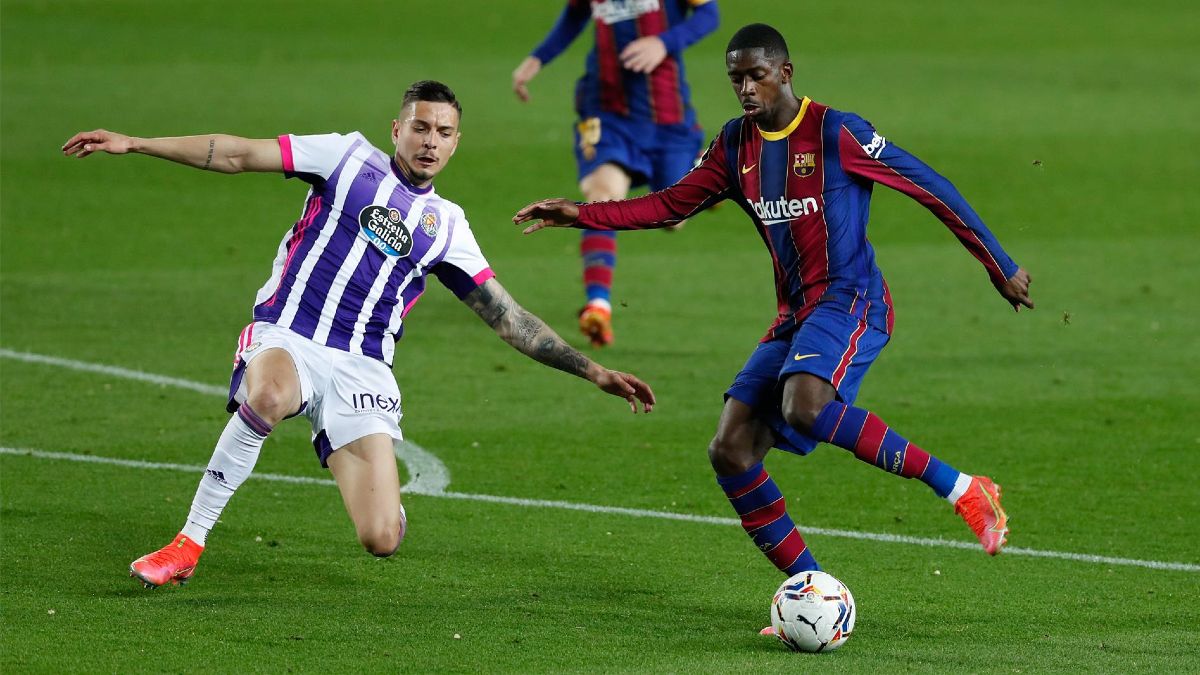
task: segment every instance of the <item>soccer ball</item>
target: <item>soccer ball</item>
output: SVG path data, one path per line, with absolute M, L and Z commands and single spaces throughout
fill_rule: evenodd
M 792 650 L 811 652 L 831 651 L 842 645 L 852 634 L 856 617 L 854 601 L 849 589 L 832 575 L 817 570 L 797 574 L 784 581 L 773 597 L 771 609 L 771 622 L 776 636 Z

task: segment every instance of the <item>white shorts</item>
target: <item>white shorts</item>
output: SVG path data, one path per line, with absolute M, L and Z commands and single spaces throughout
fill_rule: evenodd
M 270 323 L 256 322 L 246 326 L 239 338 L 227 409 L 233 413 L 247 396 L 243 375 L 248 364 L 261 354 L 272 348 L 281 348 L 289 354 L 295 364 L 301 387 L 301 407 L 293 416 L 302 414 L 311 422 L 313 446 L 322 466 L 327 467 L 328 457 L 339 448 L 368 435 L 379 433 L 387 434 L 396 441 L 403 440 L 399 422 L 402 416 L 400 392 L 390 369 L 382 361 L 321 345 L 288 329 Z

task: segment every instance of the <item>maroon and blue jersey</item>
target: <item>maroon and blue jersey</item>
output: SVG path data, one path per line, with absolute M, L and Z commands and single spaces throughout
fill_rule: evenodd
M 733 199 L 750 216 L 770 254 L 776 287 L 778 313 L 763 342 L 789 334 L 819 305 L 834 305 L 890 335 L 894 320 L 891 297 L 866 232 L 873 183 L 879 183 L 906 194 L 933 212 L 983 265 L 995 286 L 1000 287 L 1019 269 L 972 208 L 948 180 L 880 134 L 860 116 L 804 99 L 794 122 L 779 132 L 764 132 L 741 117 L 728 122 L 710 146 L 700 164 L 670 188 L 631 200 L 581 205 L 577 228 L 608 230 L 641 229 L 666 226 L 686 219 L 723 199 Z
M 716 3 L 707 0 L 569 0 L 557 22 L 532 55 L 546 65 L 567 48 L 592 19 L 595 27 L 595 43 L 586 60 L 586 72 L 576 85 L 576 110 L 582 120 L 604 112 L 662 125 L 684 124 L 690 127 L 696 124 L 685 75 L 682 57 L 683 50 L 717 28 L 718 20 Z M 637 73 L 623 68 L 618 55 L 635 39 L 657 35 L 663 42 L 669 54 L 650 74 Z

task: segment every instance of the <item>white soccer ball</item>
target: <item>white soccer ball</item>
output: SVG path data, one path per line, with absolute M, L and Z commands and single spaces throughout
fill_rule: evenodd
M 817 570 L 797 574 L 784 581 L 773 597 L 771 608 L 771 622 L 776 636 L 792 650 L 810 652 L 832 651 L 842 645 L 851 635 L 855 624 L 856 612 L 853 598 L 848 588 L 832 575 Z

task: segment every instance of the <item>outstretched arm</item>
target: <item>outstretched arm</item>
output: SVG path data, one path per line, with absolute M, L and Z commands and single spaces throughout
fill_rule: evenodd
M 1009 257 L 996 238 L 951 182 L 910 153 L 900 148 L 879 134 L 864 120 L 856 116 L 848 116 L 839 131 L 838 149 L 842 166 L 847 172 L 859 178 L 880 183 L 907 195 L 923 205 L 939 218 L 984 267 L 997 291 L 1019 312 L 1021 307 L 1034 308 L 1029 292 L 1030 275 Z
M 278 139 L 251 139 L 223 134 L 177 137 L 139 138 L 99 129 L 76 134 L 62 146 L 63 155 L 83 158 L 96 152 L 114 154 L 139 153 L 165 159 L 201 169 L 226 173 L 284 171 L 283 162 Z
M 672 186 L 634 199 L 590 203 L 580 205 L 565 199 L 548 199 L 532 203 L 522 208 L 514 215 L 513 220 L 517 224 L 530 223 L 522 232 L 528 234 L 546 227 L 572 227 L 595 230 L 622 230 L 663 228 L 676 224 L 730 196 L 735 190 L 725 159 L 722 132 L 710 146 L 698 165 Z
M 544 364 L 588 380 L 607 393 L 624 398 L 628 401 L 633 412 L 637 413 L 637 402 L 641 402 L 645 412 L 651 412 L 656 399 L 649 386 L 633 375 L 607 369 L 584 356 L 564 341 L 538 317 L 521 307 L 495 278 L 488 280 L 462 298 L 463 302 L 479 315 L 500 337 L 522 353 Z

